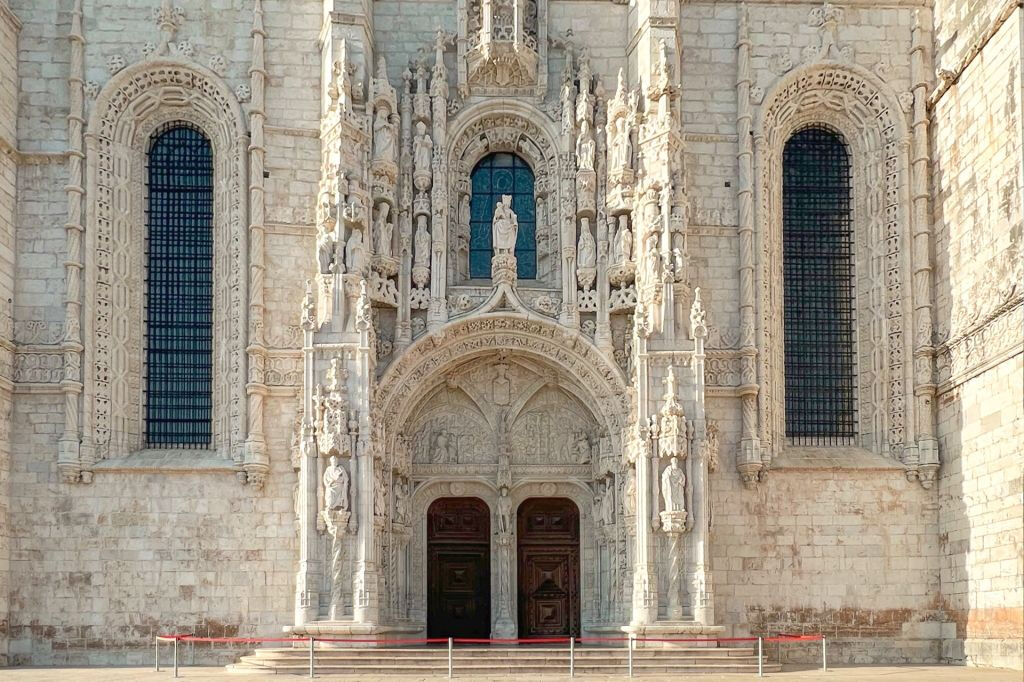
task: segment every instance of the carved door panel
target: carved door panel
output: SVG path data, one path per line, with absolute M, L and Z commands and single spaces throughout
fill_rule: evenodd
M 487 505 L 477 498 L 446 498 L 434 501 L 428 512 L 428 549 L 427 553 L 428 591 L 428 637 L 488 637 L 490 633 L 490 517 Z
M 569 499 L 529 499 L 520 506 L 518 518 L 519 637 L 542 637 L 580 635 L 579 556 L 579 518 L 577 508 Z

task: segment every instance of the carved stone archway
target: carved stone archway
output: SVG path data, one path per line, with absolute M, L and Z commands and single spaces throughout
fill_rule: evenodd
M 99 459 L 122 456 L 143 447 L 143 382 L 145 194 L 146 157 L 150 135 L 162 124 L 177 121 L 192 123 L 211 141 L 214 159 L 214 331 L 213 446 L 219 455 L 241 463 L 246 435 L 246 305 L 248 289 L 246 261 L 247 235 L 247 134 L 241 108 L 225 82 L 203 66 L 169 59 L 152 59 L 127 67 L 108 82 L 97 98 L 86 134 L 87 188 L 84 336 L 85 347 L 83 445 Z
M 417 340 L 382 376 L 376 392 L 376 413 L 381 416 L 390 447 L 422 396 L 445 379 L 446 371 L 456 363 L 502 351 L 533 357 L 551 367 L 553 371 L 563 372 L 585 391 L 583 398 L 610 439 L 612 452 L 620 452 L 630 409 L 630 401 L 625 380 L 619 367 L 613 364 L 583 334 L 547 321 L 517 313 L 491 313 L 457 320 Z
M 905 426 L 912 423 L 907 387 L 912 385 L 911 336 L 905 329 L 905 321 L 910 319 L 909 269 L 905 252 L 909 240 L 908 131 L 897 98 L 869 72 L 852 64 L 826 61 L 803 66 L 784 77 L 768 91 L 754 123 L 757 205 L 756 290 L 761 291 L 758 326 L 760 438 L 768 461 L 783 448 L 785 434 L 782 317 L 776 313 L 782 306 L 782 157 L 784 145 L 793 133 L 811 124 L 823 124 L 839 132 L 850 148 L 853 174 L 853 210 L 856 267 L 858 274 L 857 303 L 859 354 L 858 366 L 859 444 L 880 454 L 888 452 L 898 457 L 908 442 Z

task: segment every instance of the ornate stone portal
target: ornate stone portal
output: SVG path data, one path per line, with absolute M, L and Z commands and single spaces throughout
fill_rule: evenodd
M 317 243 L 303 316 L 305 362 L 298 495 L 301 543 L 294 633 L 421 633 L 439 616 L 429 610 L 427 509 L 437 499 L 477 497 L 491 512 L 489 563 L 473 585 L 489 585 L 490 636 L 536 635 L 522 619 L 523 555 L 518 529 L 520 506 L 529 498 L 564 498 L 546 511 L 575 507 L 568 573 L 560 573 L 573 632 L 715 632 L 708 543 L 707 452 L 703 386 L 705 321 L 698 290 L 691 292 L 685 247 L 686 190 L 682 183 L 678 105 L 666 44 L 653 45 L 654 77 L 646 91 L 628 90 L 621 73 L 614 98 L 607 99 L 587 56 L 566 48 L 566 72 L 555 108 L 560 126 L 527 102 L 501 99 L 499 113 L 488 98 L 543 84 L 545 42 L 535 2 L 475 4 L 468 15 L 477 37 L 460 47 L 461 100 L 450 100 L 444 54 L 452 37 L 438 31 L 433 65 L 407 70 L 400 94 L 389 82 L 382 58 L 364 93 L 354 89 L 345 41 L 325 91 L 330 104 L 322 127 L 323 162 Z M 521 248 L 520 219 L 506 194 L 495 204 L 491 221 L 492 277 L 483 287 L 465 285 L 471 190 L 468 173 L 479 159 L 495 151 L 518 153 L 535 171 L 537 281 L 517 279 L 516 248 Z

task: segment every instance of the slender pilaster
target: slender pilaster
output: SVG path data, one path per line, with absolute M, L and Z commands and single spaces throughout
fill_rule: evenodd
M 244 466 L 247 482 L 261 490 L 269 470 L 269 462 L 264 435 L 264 403 L 267 393 L 265 381 L 266 350 L 264 337 L 265 223 L 265 200 L 264 173 L 266 152 L 264 139 L 266 75 L 264 49 L 266 34 L 264 30 L 262 0 L 254 0 L 252 39 L 252 62 L 249 70 L 251 94 L 249 113 L 250 131 L 249 158 L 249 219 L 249 340 L 247 349 L 249 368 L 246 390 L 248 402 L 248 428 Z
M 65 279 L 63 352 L 64 374 L 61 384 L 61 391 L 64 397 L 64 429 L 59 441 L 58 468 L 63 482 L 91 481 L 91 472 L 83 470 L 80 448 L 81 436 L 82 353 L 83 349 L 81 330 L 83 256 L 82 252 L 84 188 L 84 163 L 85 157 L 83 145 L 84 109 L 84 52 L 85 42 L 82 29 L 82 0 L 75 0 L 69 37 L 70 49 L 68 135 L 68 182 L 65 188 L 67 200 Z

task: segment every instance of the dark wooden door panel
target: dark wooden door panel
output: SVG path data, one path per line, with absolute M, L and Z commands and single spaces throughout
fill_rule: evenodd
M 576 635 L 580 634 L 579 619 L 579 528 L 578 510 L 569 499 L 531 499 L 521 504 L 518 521 L 519 633 L 521 637 L 543 637 Z
M 428 511 L 428 637 L 488 637 L 490 633 L 490 559 L 489 544 L 490 520 L 487 505 L 477 498 L 446 498 L 434 502 Z

